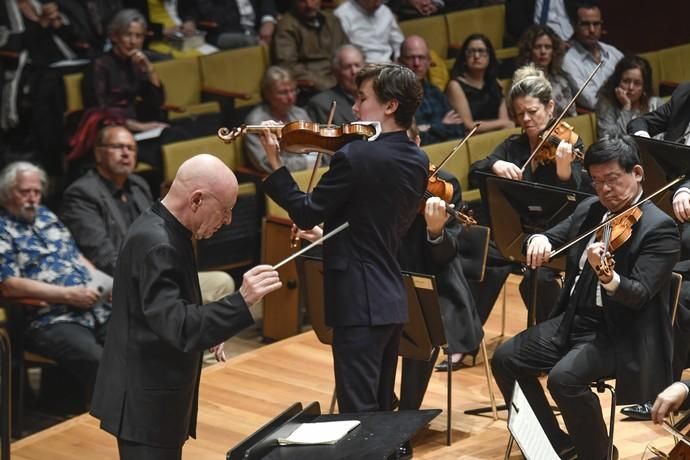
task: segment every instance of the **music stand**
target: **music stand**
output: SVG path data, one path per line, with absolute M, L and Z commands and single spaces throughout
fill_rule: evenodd
M 438 409 L 328 415 L 321 415 L 318 402 L 313 402 L 303 409 L 301 403 L 296 403 L 227 452 L 226 460 L 317 460 L 328 459 L 337 460 L 373 458 L 384 459 L 396 454 L 400 445 L 412 437 L 415 433 L 438 415 L 442 411 Z M 289 436 L 301 423 L 332 421 L 339 420 L 358 420 L 362 423 L 334 445 L 299 445 L 279 446 L 276 439 Z
M 445 332 L 443 325 L 435 280 L 434 276 L 409 272 L 402 272 L 408 300 L 408 320 L 403 329 L 399 349 L 399 355 L 405 358 L 425 361 L 429 361 L 436 349 L 446 343 Z M 323 274 L 323 263 L 322 258 L 302 255 L 296 259 L 297 269 L 303 296 L 314 332 L 323 344 L 332 344 L 332 328 L 326 325 L 324 311 Z M 448 375 L 447 418 L 447 444 L 451 446 L 451 415 L 452 399 L 450 371 Z M 332 412 L 334 401 L 331 405 Z
M 633 136 L 639 148 L 640 160 L 644 170 L 644 191 L 643 198 L 661 188 L 673 179 L 679 176 L 690 172 L 690 146 L 645 137 Z M 656 205 L 675 220 L 675 216 L 672 207 L 672 198 L 675 190 L 668 190 L 652 200 Z
M 500 177 L 482 172 L 478 172 L 482 202 L 491 227 L 495 243 L 502 256 L 511 261 L 525 263 L 527 259 L 523 253 L 524 238 L 529 234 L 542 233 L 559 223 L 573 212 L 578 203 L 591 195 L 579 191 L 525 181 L 518 181 Z M 530 287 L 530 299 L 528 307 L 528 327 L 534 324 L 536 305 L 536 287 L 537 277 L 532 273 Z M 565 257 L 557 257 L 542 266 L 560 271 L 565 270 Z

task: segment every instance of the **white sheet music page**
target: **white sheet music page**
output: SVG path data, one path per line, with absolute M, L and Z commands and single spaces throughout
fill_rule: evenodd
M 344 421 L 316 422 L 302 424 L 286 438 L 278 438 L 278 443 L 282 445 L 299 444 L 297 445 L 312 444 L 334 444 L 346 435 L 350 431 L 361 423 L 357 420 L 346 420 Z
M 515 440 L 519 446 L 523 454 L 527 460 L 559 460 L 559 456 L 557 455 L 520 387 L 516 380 L 509 414 L 508 427 Z

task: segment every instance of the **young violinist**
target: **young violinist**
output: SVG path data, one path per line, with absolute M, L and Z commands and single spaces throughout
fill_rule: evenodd
M 428 175 L 428 158 L 406 134 L 422 96 L 421 86 L 412 71 L 400 65 L 367 65 L 359 72 L 356 79 L 358 90 L 353 110 L 358 119 L 380 123 L 382 133 L 373 141 L 356 140 L 345 145 L 333 155 L 330 166 L 311 193 L 302 193 L 288 171 L 282 164 L 277 137 L 266 128 L 260 135 L 271 167 L 274 171 L 263 182 L 265 193 L 286 210 L 295 224 L 304 230 L 324 222 L 324 234 L 348 221 L 350 227 L 327 240 L 323 244 L 326 324 L 333 327 L 333 355 L 338 405 L 340 413 L 391 410 L 399 343 L 403 325 L 408 319 L 408 304 L 397 256 L 401 240 L 415 218 L 426 187 Z
M 596 232 L 573 245 L 568 249 L 563 293 L 550 319 L 529 328 L 500 346 L 495 352 L 492 363 L 495 379 L 507 402 L 511 399 L 514 383 L 518 382 L 553 446 L 562 458 L 570 458 L 574 451 L 578 458 L 597 460 L 606 458 L 608 447 L 607 431 L 598 397 L 588 387 L 596 379 L 615 377 L 618 404 L 649 400 L 671 383 L 671 323 L 669 309 L 669 285 L 672 269 L 679 256 L 679 235 L 674 221 L 648 200 L 638 206 L 642 215 L 632 224 L 630 236 L 615 249 L 598 240 Z M 593 144 L 585 156 L 584 164 L 591 178 L 597 195 L 581 202 L 572 215 L 543 234 L 533 235 L 525 241 L 527 262 L 530 266 L 537 267 L 549 260 L 551 253 L 601 223 L 608 217 L 636 203 L 642 195 L 643 173 L 636 144 L 629 136 L 603 139 Z M 539 377 L 546 372 L 548 376 L 547 386 L 562 415 L 568 434 L 561 430 L 545 396 Z M 615 262 L 615 267 L 608 263 L 609 270 L 602 269 L 602 258 L 608 252 Z M 614 222 L 611 232 L 618 233 Z

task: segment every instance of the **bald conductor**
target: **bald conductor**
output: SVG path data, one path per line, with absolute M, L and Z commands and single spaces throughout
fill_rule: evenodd
M 277 272 L 267 265 L 259 265 L 246 272 L 239 291 L 216 302 L 202 305 L 192 240 L 210 238 L 221 226 L 230 224 L 238 190 L 237 180 L 229 168 L 214 156 L 203 154 L 189 159 L 181 165 L 167 195 L 139 217 L 132 225 L 121 250 L 115 272 L 111 323 L 98 373 L 91 413 L 101 421 L 101 428 L 117 437 L 120 459 L 180 460 L 183 443 L 190 436 L 195 437 L 199 384 L 203 350 L 223 342 L 254 322 L 247 308 L 281 286 Z

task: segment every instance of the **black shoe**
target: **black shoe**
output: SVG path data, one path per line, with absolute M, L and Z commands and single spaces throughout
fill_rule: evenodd
M 635 420 L 641 420 L 646 421 L 651 420 L 651 411 L 652 405 L 650 401 L 645 403 L 624 407 L 619 411 L 624 415 Z
M 574 446 L 571 445 L 566 447 L 562 448 L 558 451 L 558 455 L 561 460 L 577 460 L 578 457 Z
M 411 446 L 410 441 L 407 441 L 398 448 L 398 459 L 400 460 L 404 460 L 411 459 L 413 455 L 413 450 Z
M 444 360 L 439 363 L 439 364 L 435 366 L 435 370 L 438 372 L 447 372 L 448 370 L 448 359 L 444 359 Z M 454 371 L 458 370 L 463 367 L 464 367 L 462 360 L 458 360 L 457 362 L 452 362 L 452 363 L 451 367 L 453 372 Z

